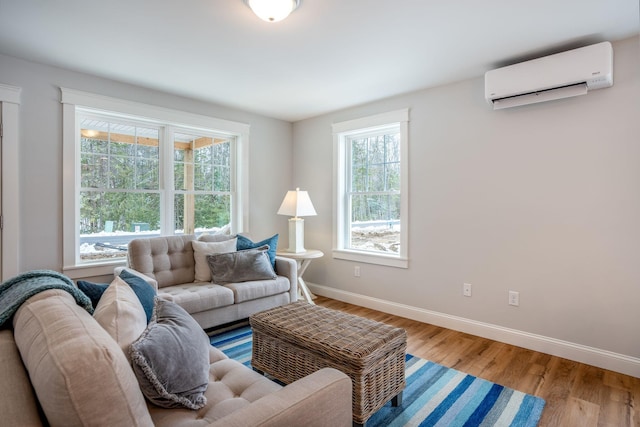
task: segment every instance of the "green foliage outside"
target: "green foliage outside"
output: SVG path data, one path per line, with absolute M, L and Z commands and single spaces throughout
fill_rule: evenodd
M 206 229 L 221 228 L 230 223 L 231 201 L 230 195 L 217 195 L 205 194 L 205 195 L 195 195 L 195 229 Z M 174 198 L 175 226 L 176 230 L 184 229 L 184 194 L 176 194 Z
M 160 228 L 160 193 L 134 193 L 114 192 L 84 191 L 80 193 L 81 219 L 80 230 L 81 234 L 88 234 L 97 233 L 105 230 L 107 221 L 113 221 L 112 231 L 134 231 L 134 223 L 144 223 L 149 224 L 149 230 L 156 230 Z
M 80 234 L 90 234 L 104 231 L 108 224 L 111 231 L 134 231 L 135 224 L 147 224 L 150 230 L 160 230 L 161 198 L 159 168 L 159 146 L 155 145 L 119 142 L 83 137 L 81 141 L 81 153 Z M 194 188 L 185 188 L 185 161 L 184 150 L 174 150 L 174 175 L 176 192 L 174 198 L 175 230 L 183 229 L 185 194 L 194 194 L 195 204 L 195 228 L 208 228 L 221 227 L 230 223 L 231 201 L 231 171 L 230 162 L 232 144 L 228 142 L 207 146 L 194 150 L 193 160 L 189 162 L 194 174 Z

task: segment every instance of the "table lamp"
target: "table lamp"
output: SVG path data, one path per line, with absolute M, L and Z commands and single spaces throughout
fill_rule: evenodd
M 313 205 L 310 199 L 307 191 L 301 191 L 298 187 L 296 190 L 288 191 L 277 213 L 278 214 L 292 216 L 289 220 L 289 247 L 286 252 L 297 253 L 305 252 L 304 243 L 304 219 L 300 216 L 313 216 L 317 215 Z

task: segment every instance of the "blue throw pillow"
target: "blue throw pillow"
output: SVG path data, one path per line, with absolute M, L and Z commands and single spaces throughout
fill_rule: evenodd
M 127 283 L 133 290 L 143 306 L 147 319 L 147 323 L 150 321 L 153 313 L 154 303 L 154 299 L 156 295 L 156 290 L 143 279 L 125 269 L 120 273 L 119 277 Z
M 78 287 L 84 294 L 88 296 L 91 301 L 93 307 L 95 308 L 103 294 L 109 285 L 110 284 L 104 284 L 94 283 L 87 281 L 82 280 L 78 280 L 76 283 Z
M 269 256 L 269 259 L 274 270 L 276 272 L 275 260 L 279 235 L 275 233 L 275 235 L 269 238 L 259 242 L 253 242 L 248 238 L 244 236 L 240 235 L 237 236 L 237 250 L 255 249 L 265 245 L 270 246 L 267 252 Z

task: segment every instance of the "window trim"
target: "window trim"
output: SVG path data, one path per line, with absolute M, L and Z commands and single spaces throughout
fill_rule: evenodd
M 125 265 L 126 261 L 121 260 L 79 264 L 76 257 L 79 240 L 78 219 L 80 215 L 78 197 L 80 186 L 79 170 L 76 166 L 80 157 L 80 147 L 77 140 L 79 133 L 79 126 L 76 122 L 76 109 L 82 107 L 121 117 L 131 116 L 178 127 L 187 127 L 208 131 L 213 130 L 218 133 L 235 137 L 237 162 L 236 186 L 238 206 L 234 218 L 235 229 L 232 233 L 238 233 L 248 229 L 248 221 L 249 203 L 248 199 L 249 143 L 250 125 L 177 110 L 60 87 L 63 109 L 63 272 L 72 278 L 79 278 L 113 274 L 114 267 Z M 161 189 L 165 189 L 165 180 L 160 178 Z
M 336 123 L 332 124 L 332 128 L 334 144 L 334 188 L 333 207 L 334 211 L 333 228 L 333 247 L 332 254 L 333 258 L 401 268 L 408 268 L 408 159 L 408 132 L 409 108 L 389 112 Z M 347 157 L 345 149 L 347 137 L 352 135 L 383 128 L 395 123 L 399 124 L 401 137 L 400 146 L 400 219 L 401 223 L 400 236 L 401 242 L 399 255 L 395 255 L 347 249 L 344 247 L 346 210 L 344 194 L 346 186 L 346 165 Z

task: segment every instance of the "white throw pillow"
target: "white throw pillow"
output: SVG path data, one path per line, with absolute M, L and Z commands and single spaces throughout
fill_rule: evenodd
M 123 280 L 119 277 L 115 277 L 102 296 L 97 305 L 94 312 L 94 317 L 96 320 L 120 346 L 127 357 L 129 356 L 129 347 L 131 343 L 138 339 L 147 327 L 147 318 L 143 307 L 139 299 L 131 287 Z
M 207 255 L 236 252 L 237 238 L 234 238 L 220 242 L 212 242 L 192 241 L 195 263 L 195 282 L 211 282 L 212 278 L 210 268 L 206 257 Z

